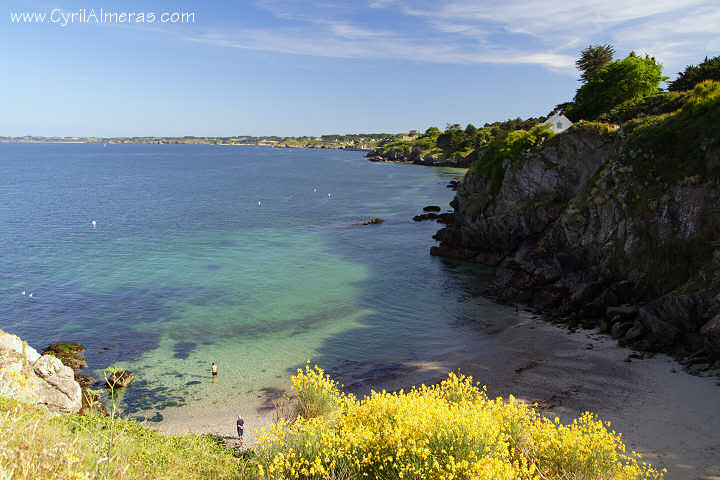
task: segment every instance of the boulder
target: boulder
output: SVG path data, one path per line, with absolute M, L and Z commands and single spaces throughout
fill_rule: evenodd
M 32 366 L 32 371 L 35 375 L 28 379 L 40 399 L 39 403 L 43 404 L 51 411 L 62 413 L 77 413 L 81 407 L 81 387 L 75 380 L 73 370 L 65 365 L 57 358 L 52 355 L 42 355 Z
M 428 212 L 437 212 L 441 211 L 441 207 L 433 205 L 431 205 L 423 208 L 423 211 Z
M 127 370 L 120 370 L 111 374 L 107 381 L 109 387 L 116 388 L 124 388 L 131 384 L 134 378 L 131 372 Z
M 36 350 L 14 335 L 0 331 L 0 368 L 9 367 L 19 370 L 27 380 L 27 384 L 35 394 L 34 403 L 45 406 L 48 410 L 58 413 L 77 413 L 81 407 L 81 392 L 79 384 L 75 381 L 72 369 L 64 365 L 59 359 L 52 355 L 39 355 Z

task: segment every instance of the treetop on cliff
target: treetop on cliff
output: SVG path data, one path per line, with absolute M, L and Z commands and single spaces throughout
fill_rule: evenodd
M 610 44 L 600 45 L 591 45 L 581 51 L 581 56 L 575 63 L 576 67 L 581 71 L 581 81 L 586 82 L 590 80 L 595 75 L 612 61 L 614 52 L 614 48 Z

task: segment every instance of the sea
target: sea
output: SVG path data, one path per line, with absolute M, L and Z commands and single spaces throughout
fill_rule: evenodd
M 264 409 L 279 393 L 288 391 L 291 375 L 308 363 L 321 367 L 348 390 L 362 394 L 425 371 L 440 376 L 493 335 L 522 321 L 514 308 L 498 305 L 477 293 L 490 276 L 483 268 L 428 255 L 434 233 L 442 226 L 434 221 L 412 221 L 429 204 L 447 211 L 454 194 L 447 183 L 463 175 L 464 170 L 368 161 L 363 152 L 319 149 L 280 149 L 261 146 L 0 143 L 0 329 L 16 334 L 40 352 L 52 342 L 78 342 L 86 347 L 87 373 L 102 381 L 108 367 L 130 369 L 136 380 L 122 394 L 119 407 L 124 416 L 161 423 L 169 415 L 201 415 L 209 410 Z M 213 361 L 220 372 L 214 379 L 209 372 Z M 382 218 L 384 223 L 364 225 L 371 218 Z

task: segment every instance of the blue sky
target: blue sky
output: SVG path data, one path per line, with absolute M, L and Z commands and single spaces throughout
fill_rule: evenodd
M 720 2 L 716 0 L 590 0 L 580 1 L 532 0 L 317 0 L 109 1 L 8 1 L 0 6 L 0 92 L 0 135 L 115 136 L 316 135 L 333 133 L 398 132 L 456 123 L 481 125 L 486 122 L 547 114 L 555 104 L 570 100 L 579 84 L 573 62 L 587 44 L 614 44 L 617 59 L 633 50 L 655 56 L 671 79 L 687 65 L 720 54 Z M 51 21 L 79 10 L 155 14 L 155 23 L 108 23 Z M 161 23 L 156 19 L 164 12 L 194 13 L 194 23 Z M 20 12 L 46 13 L 45 23 L 13 23 L 10 14 Z

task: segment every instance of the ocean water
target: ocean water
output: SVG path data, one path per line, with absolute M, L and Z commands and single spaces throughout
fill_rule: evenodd
M 483 339 L 519 321 L 515 311 L 472 294 L 480 277 L 466 273 L 467 267 L 428 255 L 438 223 L 411 221 L 428 204 L 447 206 L 454 193 L 445 185 L 463 171 L 401 164 L 368 162 L 361 152 L 282 149 L 246 146 L 49 144 L 0 144 L 0 328 L 20 335 L 38 350 L 57 340 L 83 343 L 90 373 L 100 379 L 105 366 L 116 366 L 133 370 L 137 381 L 122 396 L 124 414 L 158 421 L 169 412 L 188 414 L 243 405 L 259 406 L 277 389 L 287 388 L 289 376 L 309 359 L 358 392 L 384 384 L 400 375 L 430 366 L 440 370 Z M 386 219 L 381 225 L 350 225 L 374 217 Z M 213 382 L 209 374 L 210 362 L 217 363 L 220 374 Z

